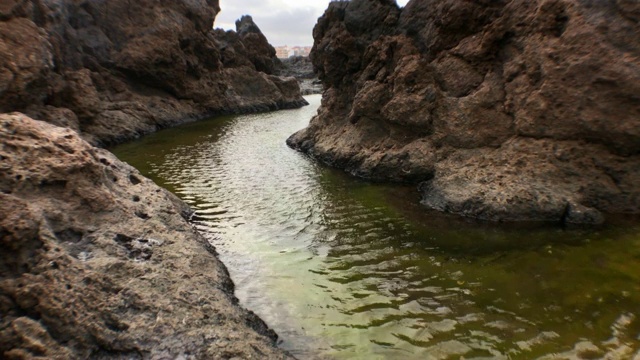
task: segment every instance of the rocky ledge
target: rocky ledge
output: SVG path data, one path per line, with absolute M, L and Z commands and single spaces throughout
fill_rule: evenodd
M 318 78 L 313 69 L 313 64 L 308 56 L 295 56 L 280 60 L 282 65 L 278 67 L 277 72 L 278 75 L 286 77 L 293 77 L 297 79 L 299 83 L 301 91 L 304 95 L 319 94 L 323 93 L 323 87 L 321 82 Z
M 559 221 L 570 223 L 602 223 L 604 213 L 640 213 L 640 5 L 637 1 L 525 0 L 501 1 L 412 0 L 401 10 L 393 0 L 355 0 L 348 2 L 332 2 L 314 29 L 313 66 L 326 87 L 321 108 L 308 127 L 288 138 L 288 144 L 327 163 L 370 179 L 421 183 L 422 203 L 430 208 L 476 218 L 501 221 L 522 220 Z
M 7 359 L 47 358 L 66 359 L 139 358 L 162 359 L 262 359 L 267 358 L 282 359 L 290 357 L 275 347 L 275 334 L 256 316 L 238 306 L 229 275 L 212 248 L 188 223 L 189 208 L 173 195 L 142 176 L 137 170 L 121 162 L 110 153 L 92 146 L 80 138 L 75 131 L 31 119 L 19 113 L 0 115 L 0 350 L 0 357 Z
M 134 138 L 161 128 L 218 114 L 251 112 L 299 107 L 306 104 L 294 79 L 275 76 L 273 72 L 278 61 L 273 48 L 249 16 L 237 22 L 237 32 L 211 29 L 219 9 L 218 0 L 169 1 L 151 0 L 132 1 L 124 0 L 8 0 L 0 3 L 0 112 L 20 111 L 34 118 L 74 129 L 92 143 L 104 145 Z

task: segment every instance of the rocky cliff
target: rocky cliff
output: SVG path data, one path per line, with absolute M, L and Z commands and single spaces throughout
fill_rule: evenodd
M 238 22 L 238 33 L 211 29 L 219 9 L 218 0 L 172 1 L 147 0 L 134 2 L 123 0 L 7 0 L 0 3 L 0 112 L 21 111 L 33 117 L 76 130 L 93 143 L 107 144 L 133 138 L 173 124 L 222 113 L 236 113 L 302 106 L 305 102 L 295 81 L 272 76 L 275 52 L 249 16 Z
M 0 358 L 7 359 L 52 358 L 59 359 L 147 358 L 170 359 L 289 358 L 274 346 L 275 334 L 255 315 L 239 307 L 233 293 L 233 285 L 225 268 L 216 257 L 213 248 L 188 224 L 189 209 L 180 200 L 104 150 L 92 146 L 80 138 L 76 132 L 14 113 L 0 115 L 0 319 Z
M 314 29 L 313 64 L 326 88 L 319 113 L 305 129 L 293 135 L 287 143 L 323 161 L 366 178 L 420 183 L 423 204 L 434 209 L 488 220 L 533 220 L 596 223 L 603 221 L 603 213 L 640 213 L 640 12 L 638 1 L 538 0 L 484 1 L 412 0 L 401 10 L 393 0 L 355 0 L 348 2 L 332 2 Z

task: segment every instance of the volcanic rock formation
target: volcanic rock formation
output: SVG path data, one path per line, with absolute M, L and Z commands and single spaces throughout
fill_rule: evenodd
M 314 29 L 313 64 L 326 88 L 321 108 L 308 127 L 288 138 L 288 144 L 323 161 L 365 178 L 421 183 L 422 203 L 430 208 L 488 220 L 533 220 L 596 223 L 603 221 L 602 212 L 640 213 L 640 5 L 637 1 L 537 0 L 488 1 L 412 0 L 401 10 L 393 0 L 354 0 L 350 2 L 332 2 Z
M 300 94 L 297 83 L 292 79 L 283 79 L 272 75 L 275 53 L 249 16 L 239 21 L 239 33 L 212 30 L 214 19 L 220 10 L 217 0 L 173 1 L 148 0 L 138 1 L 114 0 L 49 1 L 41 0 L 7 0 L 0 3 L 0 112 L 21 111 L 33 117 L 76 130 L 93 143 L 107 144 L 137 137 L 163 127 L 216 114 L 259 111 L 302 106 L 306 103 Z
M 107 151 L 92 146 L 80 138 L 76 132 L 14 113 L 0 115 L 0 283 L 0 357 L 4 359 L 51 358 L 63 359 L 112 358 L 196 358 L 201 359 L 256 358 L 285 358 L 289 357 L 274 347 L 275 334 L 255 315 L 239 307 L 233 293 L 233 286 L 225 267 L 217 258 L 213 249 L 187 222 L 189 208 L 168 191 L 160 188 Z
M 219 9 L 217 0 L 164 1 L 86 0 L 9 0 L 0 2 L 0 112 L 20 111 L 47 122 L 37 121 L 20 113 L 0 114 L 0 359 L 46 358 L 65 359 L 141 358 L 170 359 L 289 358 L 274 346 L 276 336 L 257 316 L 239 306 L 233 294 L 233 283 L 212 247 L 188 224 L 189 208 L 176 197 L 160 188 L 109 153 L 84 141 L 102 145 L 136 137 L 163 127 L 212 115 L 295 107 L 305 104 L 296 81 L 272 75 L 276 54 L 250 18 L 240 20 L 238 33 L 211 29 Z

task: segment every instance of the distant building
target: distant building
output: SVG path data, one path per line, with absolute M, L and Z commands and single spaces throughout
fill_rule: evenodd
M 296 46 L 290 47 L 285 45 L 283 46 L 275 47 L 276 51 L 276 56 L 281 59 L 285 59 L 294 56 L 309 56 L 310 52 L 312 48 L 311 46 Z

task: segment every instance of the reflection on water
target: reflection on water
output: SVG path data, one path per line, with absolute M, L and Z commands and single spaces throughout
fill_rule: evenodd
M 622 220 L 615 226 L 593 230 L 560 229 L 556 227 L 479 224 L 425 211 L 417 203 L 417 195 L 412 187 L 380 185 L 361 181 L 320 165 L 286 147 L 285 137 L 306 125 L 319 104 L 320 96 L 309 96 L 309 107 L 265 114 L 220 118 L 163 131 L 114 149 L 117 155 L 184 199 L 197 210 L 194 223 L 218 249 L 237 286 L 237 295 L 243 304 L 263 318 L 281 336 L 281 346 L 301 358 L 424 359 L 569 359 L 592 358 L 625 359 L 640 358 L 640 225 Z

